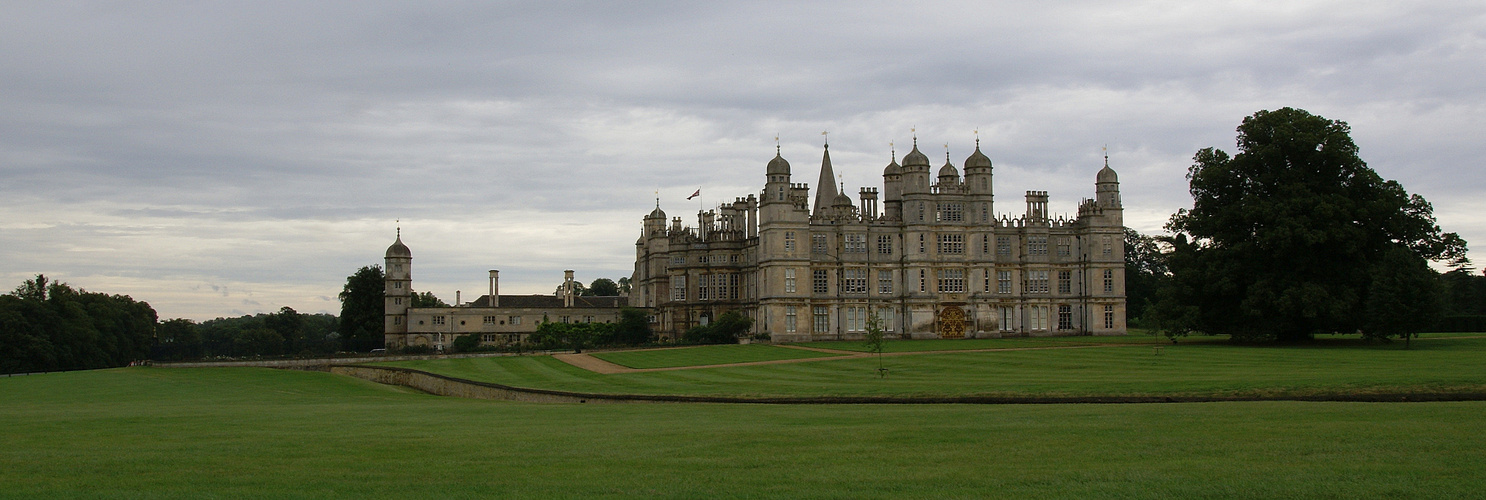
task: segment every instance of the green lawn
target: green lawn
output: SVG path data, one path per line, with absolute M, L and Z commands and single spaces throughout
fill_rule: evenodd
M 1040 337 L 1020 337 L 977 339 L 942 339 L 908 340 L 889 339 L 884 341 L 884 352 L 910 352 L 1025 348 L 1076 345 L 1130 344 L 1168 345 L 1172 343 L 1166 337 L 1141 335 L 1104 336 Z M 863 341 L 817 341 L 794 344 L 807 347 L 862 352 L 869 352 Z M 1227 337 L 1196 337 L 1182 340 L 1187 343 L 1210 343 L 1227 342 Z
M 831 359 L 799 363 L 600 375 L 542 356 L 435 360 L 386 363 L 469 379 L 526 387 L 610 394 L 682 394 L 760 396 L 870 395 L 983 396 L 1298 395 L 1344 392 L 1398 392 L 1403 391 L 1486 392 L 1486 338 L 1456 337 L 1416 339 L 1413 349 L 1404 350 L 1401 344 L 1365 344 L 1351 340 L 1288 346 L 1255 346 L 1189 342 L 1160 344 L 1160 350 L 1145 345 L 907 355 L 883 357 L 890 374 L 886 379 L 877 378 L 875 358 Z
M 1486 489 L 1486 436 L 1479 428 L 1486 402 L 1385 404 L 1283 402 L 1120 405 L 933 405 L 787 406 L 699 404 L 528 404 L 435 397 L 325 373 L 255 369 L 134 368 L 0 379 L 0 499 L 113 498 L 131 499 L 268 498 L 1131 498 L 1469 498 Z
M 678 348 L 629 351 L 601 352 L 590 353 L 593 357 L 631 368 L 639 369 L 713 365 L 752 362 L 838 356 L 833 354 L 786 348 L 763 344 L 747 344 L 745 345 L 714 345 Z

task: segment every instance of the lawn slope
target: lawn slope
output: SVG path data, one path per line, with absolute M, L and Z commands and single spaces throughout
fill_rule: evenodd
M 1395 404 L 1262 402 L 1159 405 L 915 406 L 776 406 L 703 404 L 543 405 L 433 397 L 325 373 L 248 369 L 135 368 L 0 379 L 0 498 L 604 498 L 635 497 L 658 498 L 1461 498 L 1475 496 L 1486 486 L 1486 434 L 1478 429 L 1485 402 Z
M 1195 343 L 1112 346 L 1059 345 L 984 352 L 917 353 L 883 357 L 889 376 L 877 377 L 877 358 L 830 358 L 790 364 L 700 368 L 659 372 L 600 374 L 577 368 L 545 356 L 430 360 L 384 363 L 466 379 L 523 387 L 605 394 L 679 394 L 733 396 L 1058 396 L 1062 397 L 1145 396 L 1291 397 L 1342 393 L 1486 393 L 1486 338 L 1441 337 L 1416 340 L 1410 350 L 1399 344 L 1363 344 L 1349 341 L 1290 346 L 1249 346 L 1224 343 Z M 685 354 L 685 350 L 634 352 L 642 362 L 647 354 L 666 360 Z M 1007 339 L 1018 347 L 1022 339 Z

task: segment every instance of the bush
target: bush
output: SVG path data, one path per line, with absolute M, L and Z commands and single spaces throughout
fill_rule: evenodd
M 682 334 L 682 342 L 701 344 L 737 344 L 739 338 L 747 335 L 752 325 L 752 320 L 745 317 L 735 311 L 730 311 L 719 316 L 717 320 L 708 325 L 693 327 Z
M 423 345 L 416 345 L 412 346 L 407 346 L 400 349 L 398 353 L 401 354 L 414 355 L 431 354 L 435 351 L 431 346 Z
M 480 346 L 480 341 L 479 337 L 473 334 L 469 334 L 459 336 L 452 342 L 452 350 L 455 352 L 472 352 L 478 350 Z

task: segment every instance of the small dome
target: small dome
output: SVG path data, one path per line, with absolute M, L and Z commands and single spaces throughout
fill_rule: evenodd
M 928 168 L 930 164 L 927 156 L 920 152 L 915 145 L 911 151 L 904 156 L 902 166 L 905 167 L 921 167 Z
M 838 193 L 835 197 L 833 201 L 833 206 L 845 206 L 849 207 L 853 205 L 852 199 L 844 193 Z
M 385 254 L 385 258 L 411 258 L 411 254 L 410 250 L 400 239 L 400 234 L 396 241 L 390 246 L 388 248 Z
M 666 219 L 666 213 L 657 206 L 650 214 L 645 217 L 648 219 Z
M 895 175 L 901 175 L 902 170 L 896 161 L 891 161 L 889 165 L 885 168 L 883 174 L 884 176 Z
M 1107 165 L 1098 172 L 1096 183 L 1117 183 L 1118 181 L 1116 172 Z
M 940 177 L 959 177 L 959 173 L 955 166 L 951 162 L 947 161 L 945 165 L 939 170 L 938 175 Z
M 777 156 L 768 163 L 766 171 L 767 175 L 790 175 L 790 164 L 778 154 L 775 155 Z
M 965 167 L 967 172 L 973 168 L 992 168 L 992 161 L 985 155 L 982 152 L 977 144 L 975 151 L 965 160 Z

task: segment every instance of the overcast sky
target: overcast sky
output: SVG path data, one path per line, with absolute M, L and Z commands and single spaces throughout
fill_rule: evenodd
M 1440 224 L 1470 241 L 1477 266 L 1486 263 L 1486 144 L 1486 7 L 1479 2 L 1055 2 L 863 2 L 356 2 L 116 3 L 6 2 L 0 34 L 0 290 L 40 273 L 94 291 L 123 294 L 151 303 L 163 318 L 209 319 L 290 308 L 339 314 L 338 292 L 357 267 L 380 263 L 398 225 L 414 256 L 414 287 L 449 300 L 480 296 L 488 269 L 502 270 L 502 293 L 550 293 L 570 268 L 580 281 L 629 275 L 642 218 L 655 204 L 694 225 L 696 210 L 759 191 L 778 136 L 797 183 L 817 181 L 823 131 L 829 131 L 833 164 L 850 192 L 879 184 L 893 143 L 906 154 L 916 128 L 921 151 L 962 165 L 977 137 L 994 164 L 999 213 L 1020 214 L 1024 190 L 1049 190 L 1053 213 L 1074 213 L 1079 199 L 1091 196 L 1104 145 L 1121 179 L 1128 226 L 1156 233 L 1175 210 L 1190 206 L 1184 174 L 1198 148 L 1233 150 L 1236 126 L 1255 111 L 1290 106 L 1349 123 L 1364 160 L 1380 173 L 1433 202 Z

